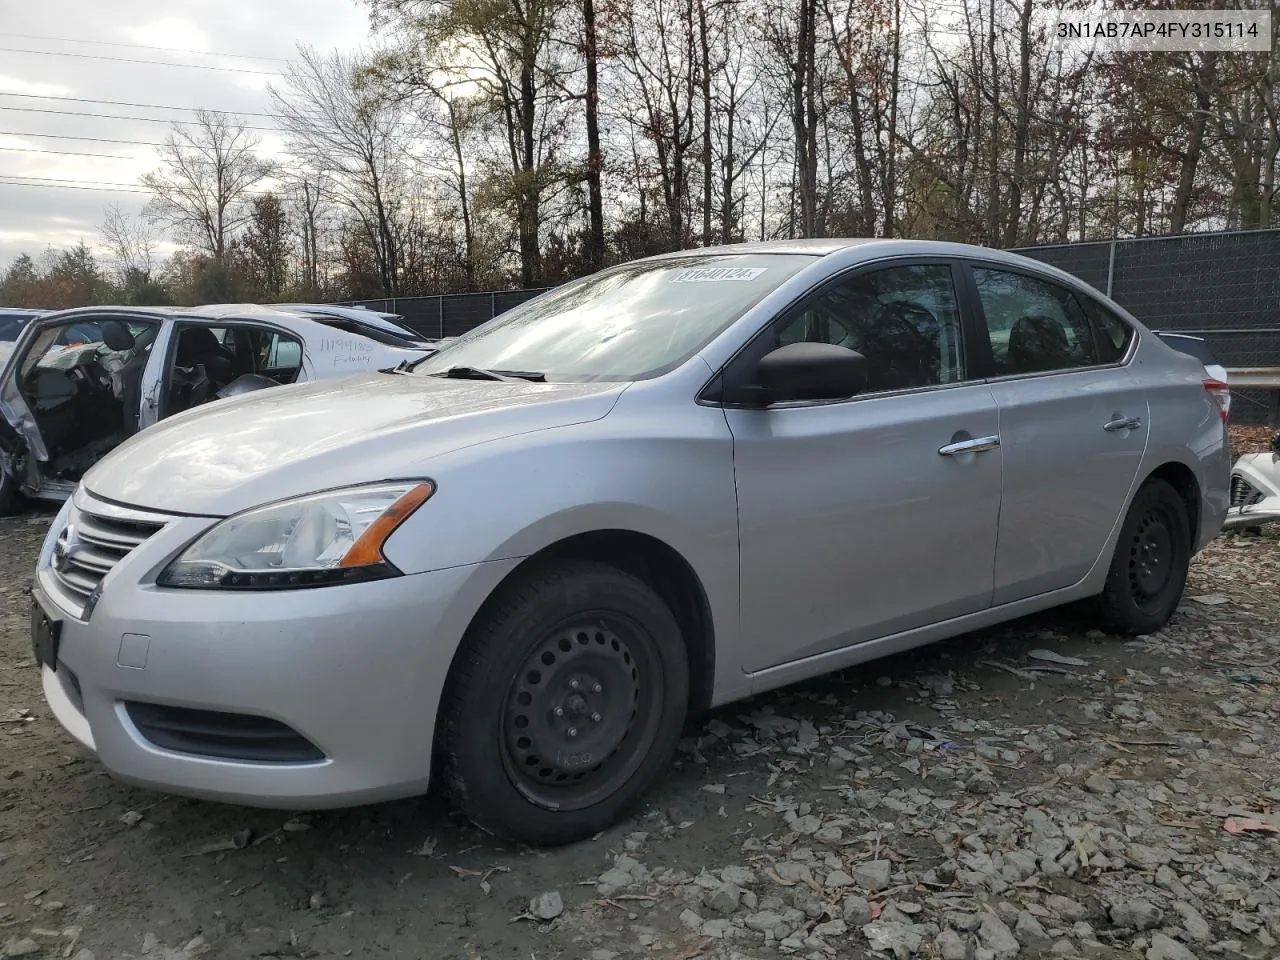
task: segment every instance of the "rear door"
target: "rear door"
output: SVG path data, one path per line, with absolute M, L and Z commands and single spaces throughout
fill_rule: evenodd
M 971 264 L 972 291 L 985 327 L 991 390 L 998 406 L 1004 476 L 995 564 L 994 603 L 999 605 L 1072 585 L 1085 576 L 1099 556 L 1128 499 L 1145 451 L 1149 413 L 1145 392 L 1124 362 L 1134 333 L 1126 326 L 1120 331 L 1099 329 L 1075 292 L 1040 275 L 1001 265 Z

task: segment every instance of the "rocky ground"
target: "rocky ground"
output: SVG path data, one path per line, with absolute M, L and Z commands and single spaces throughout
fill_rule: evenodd
M 1070 612 L 1056 612 L 718 710 L 691 727 L 671 775 L 635 818 L 590 842 L 547 852 L 504 846 L 456 822 L 433 800 L 295 816 L 168 798 L 118 785 L 61 733 L 42 703 L 28 647 L 25 588 L 47 517 L 0 521 L 0 957 L 190 960 L 200 957 L 660 960 L 871 957 L 1003 960 L 1013 957 L 1280 958 L 1280 540 L 1277 535 L 1219 538 L 1195 563 L 1184 604 L 1167 630 L 1135 641 L 1105 636 Z

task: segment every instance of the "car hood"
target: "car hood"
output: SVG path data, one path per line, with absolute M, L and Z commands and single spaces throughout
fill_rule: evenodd
M 83 478 L 83 486 L 97 497 L 162 512 L 223 516 L 266 503 L 319 490 L 379 480 L 431 475 L 433 458 L 460 448 L 520 434 L 599 419 L 608 413 L 625 385 L 614 383 L 578 384 L 456 380 L 421 375 L 375 374 L 258 391 L 185 412 L 143 430 L 95 465 Z

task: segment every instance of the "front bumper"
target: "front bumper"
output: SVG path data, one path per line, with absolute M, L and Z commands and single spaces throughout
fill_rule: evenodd
M 1280 520 L 1280 465 L 1275 454 L 1269 453 L 1243 455 L 1233 467 L 1231 477 L 1231 505 L 1222 527 L 1227 530 L 1245 528 Z
M 474 612 L 517 561 L 479 564 L 373 582 L 291 591 L 237 592 L 161 589 L 154 586 L 154 574 L 213 519 L 175 518 L 121 560 L 103 579 L 99 597 L 86 621 L 50 567 L 51 545 L 72 506 L 67 504 L 41 557 L 33 590 L 37 602 L 61 623 L 56 669 L 41 668 L 46 700 L 62 726 L 122 781 L 167 792 L 255 806 L 308 809 L 351 805 L 420 794 L 428 785 L 436 710 L 452 655 Z M 250 718 L 291 731 L 315 750 L 303 761 L 200 755 L 175 748 L 136 717 L 167 708 L 183 716 Z

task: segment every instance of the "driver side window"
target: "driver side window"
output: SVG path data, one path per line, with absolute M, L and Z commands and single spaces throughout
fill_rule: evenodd
M 875 270 L 835 283 L 818 293 L 777 330 L 777 347 L 798 342 L 830 343 L 855 350 L 867 358 L 868 384 L 865 392 L 883 392 L 956 383 L 965 379 L 961 325 L 951 268 L 942 264 L 920 264 Z

